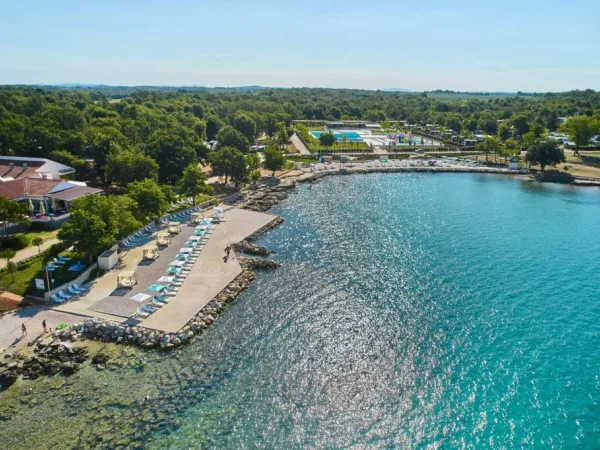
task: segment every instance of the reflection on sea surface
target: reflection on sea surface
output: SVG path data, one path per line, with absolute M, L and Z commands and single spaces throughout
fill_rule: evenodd
M 147 353 L 148 365 L 141 373 L 128 368 L 98 372 L 88 368 L 68 379 L 56 378 L 33 383 L 33 392 L 17 399 L 14 389 L 0 397 L 0 439 L 12 448 L 138 445 L 159 448 L 215 447 L 219 448 L 366 447 L 423 446 L 508 448 L 518 446 L 595 447 L 599 424 L 597 416 L 600 314 L 597 304 L 600 281 L 595 262 L 600 249 L 595 225 L 600 217 L 598 190 L 541 185 L 507 177 L 458 174 L 373 174 L 328 178 L 290 198 L 276 209 L 287 221 L 258 242 L 276 251 L 281 269 L 262 275 L 196 343 L 173 353 Z M 123 362 L 136 357 L 133 353 L 122 356 Z M 16 388 L 27 392 L 28 384 Z

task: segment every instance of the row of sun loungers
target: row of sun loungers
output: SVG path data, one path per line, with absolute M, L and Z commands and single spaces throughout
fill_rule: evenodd
M 58 256 L 58 257 L 49 262 L 47 266 L 49 270 L 53 270 L 56 269 L 65 264 L 71 260 L 71 258 L 62 256 Z
M 90 286 L 88 285 L 81 286 L 76 283 L 71 285 L 55 294 L 50 297 L 50 302 L 60 304 L 65 302 L 69 300 L 73 300 L 78 298 L 86 293 L 90 290 Z
M 190 241 L 190 247 L 192 250 L 186 258 L 180 258 L 185 261 L 177 273 L 173 276 L 171 281 L 165 287 L 160 294 L 154 296 L 152 300 L 147 304 L 139 308 L 133 317 L 137 319 L 143 319 L 147 318 L 157 310 L 170 302 L 177 294 L 191 270 L 201 253 L 207 241 L 214 229 L 214 225 L 209 225 L 205 233 L 199 241 Z

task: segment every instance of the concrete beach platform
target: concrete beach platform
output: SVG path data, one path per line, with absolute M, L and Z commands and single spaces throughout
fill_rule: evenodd
M 197 260 L 176 296 L 170 298 L 170 303 L 159 309 L 148 318 L 135 323 L 142 327 L 167 332 L 177 332 L 213 298 L 243 271 L 232 253 L 227 263 L 223 261 L 226 247 L 248 237 L 274 220 L 277 216 L 235 208 L 231 208 L 224 213 L 225 221 L 217 225 Z M 88 294 L 78 300 L 59 305 L 52 309 L 78 315 L 122 322 L 131 322 L 130 318 L 142 304 L 129 299 L 138 293 L 152 294 L 146 289 L 162 276 L 167 275 L 167 268 L 179 250 L 194 232 L 196 227 L 182 222 L 180 233 L 172 237 L 170 245 L 160 251 L 160 258 L 150 262 L 142 261 L 142 251 L 143 243 L 128 252 L 121 267 L 112 270 L 97 280 Z M 124 270 L 134 270 L 138 281 L 134 288 L 123 292 L 116 291 L 117 285 L 117 274 Z M 149 236 L 148 241 L 155 239 Z

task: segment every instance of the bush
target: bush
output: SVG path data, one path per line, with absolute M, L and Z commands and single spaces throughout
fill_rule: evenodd
M 218 206 L 220 202 L 219 201 L 218 199 L 212 199 L 210 203 L 210 204 L 214 206 Z
M 8 236 L 2 239 L 2 248 L 5 249 L 21 250 L 29 246 L 31 240 L 27 236 L 23 235 L 11 235 L 13 236 Z
M 53 258 L 57 256 L 67 248 L 65 244 L 61 241 L 50 246 L 44 253 L 47 257 L 48 258 Z

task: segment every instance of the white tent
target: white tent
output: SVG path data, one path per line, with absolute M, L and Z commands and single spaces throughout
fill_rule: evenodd
M 137 285 L 137 279 L 134 271 L 123 271 L 119 273 L 117 277 L 117 281 L 118 287 L 125 287 L 132 288 L 136 283 Z

